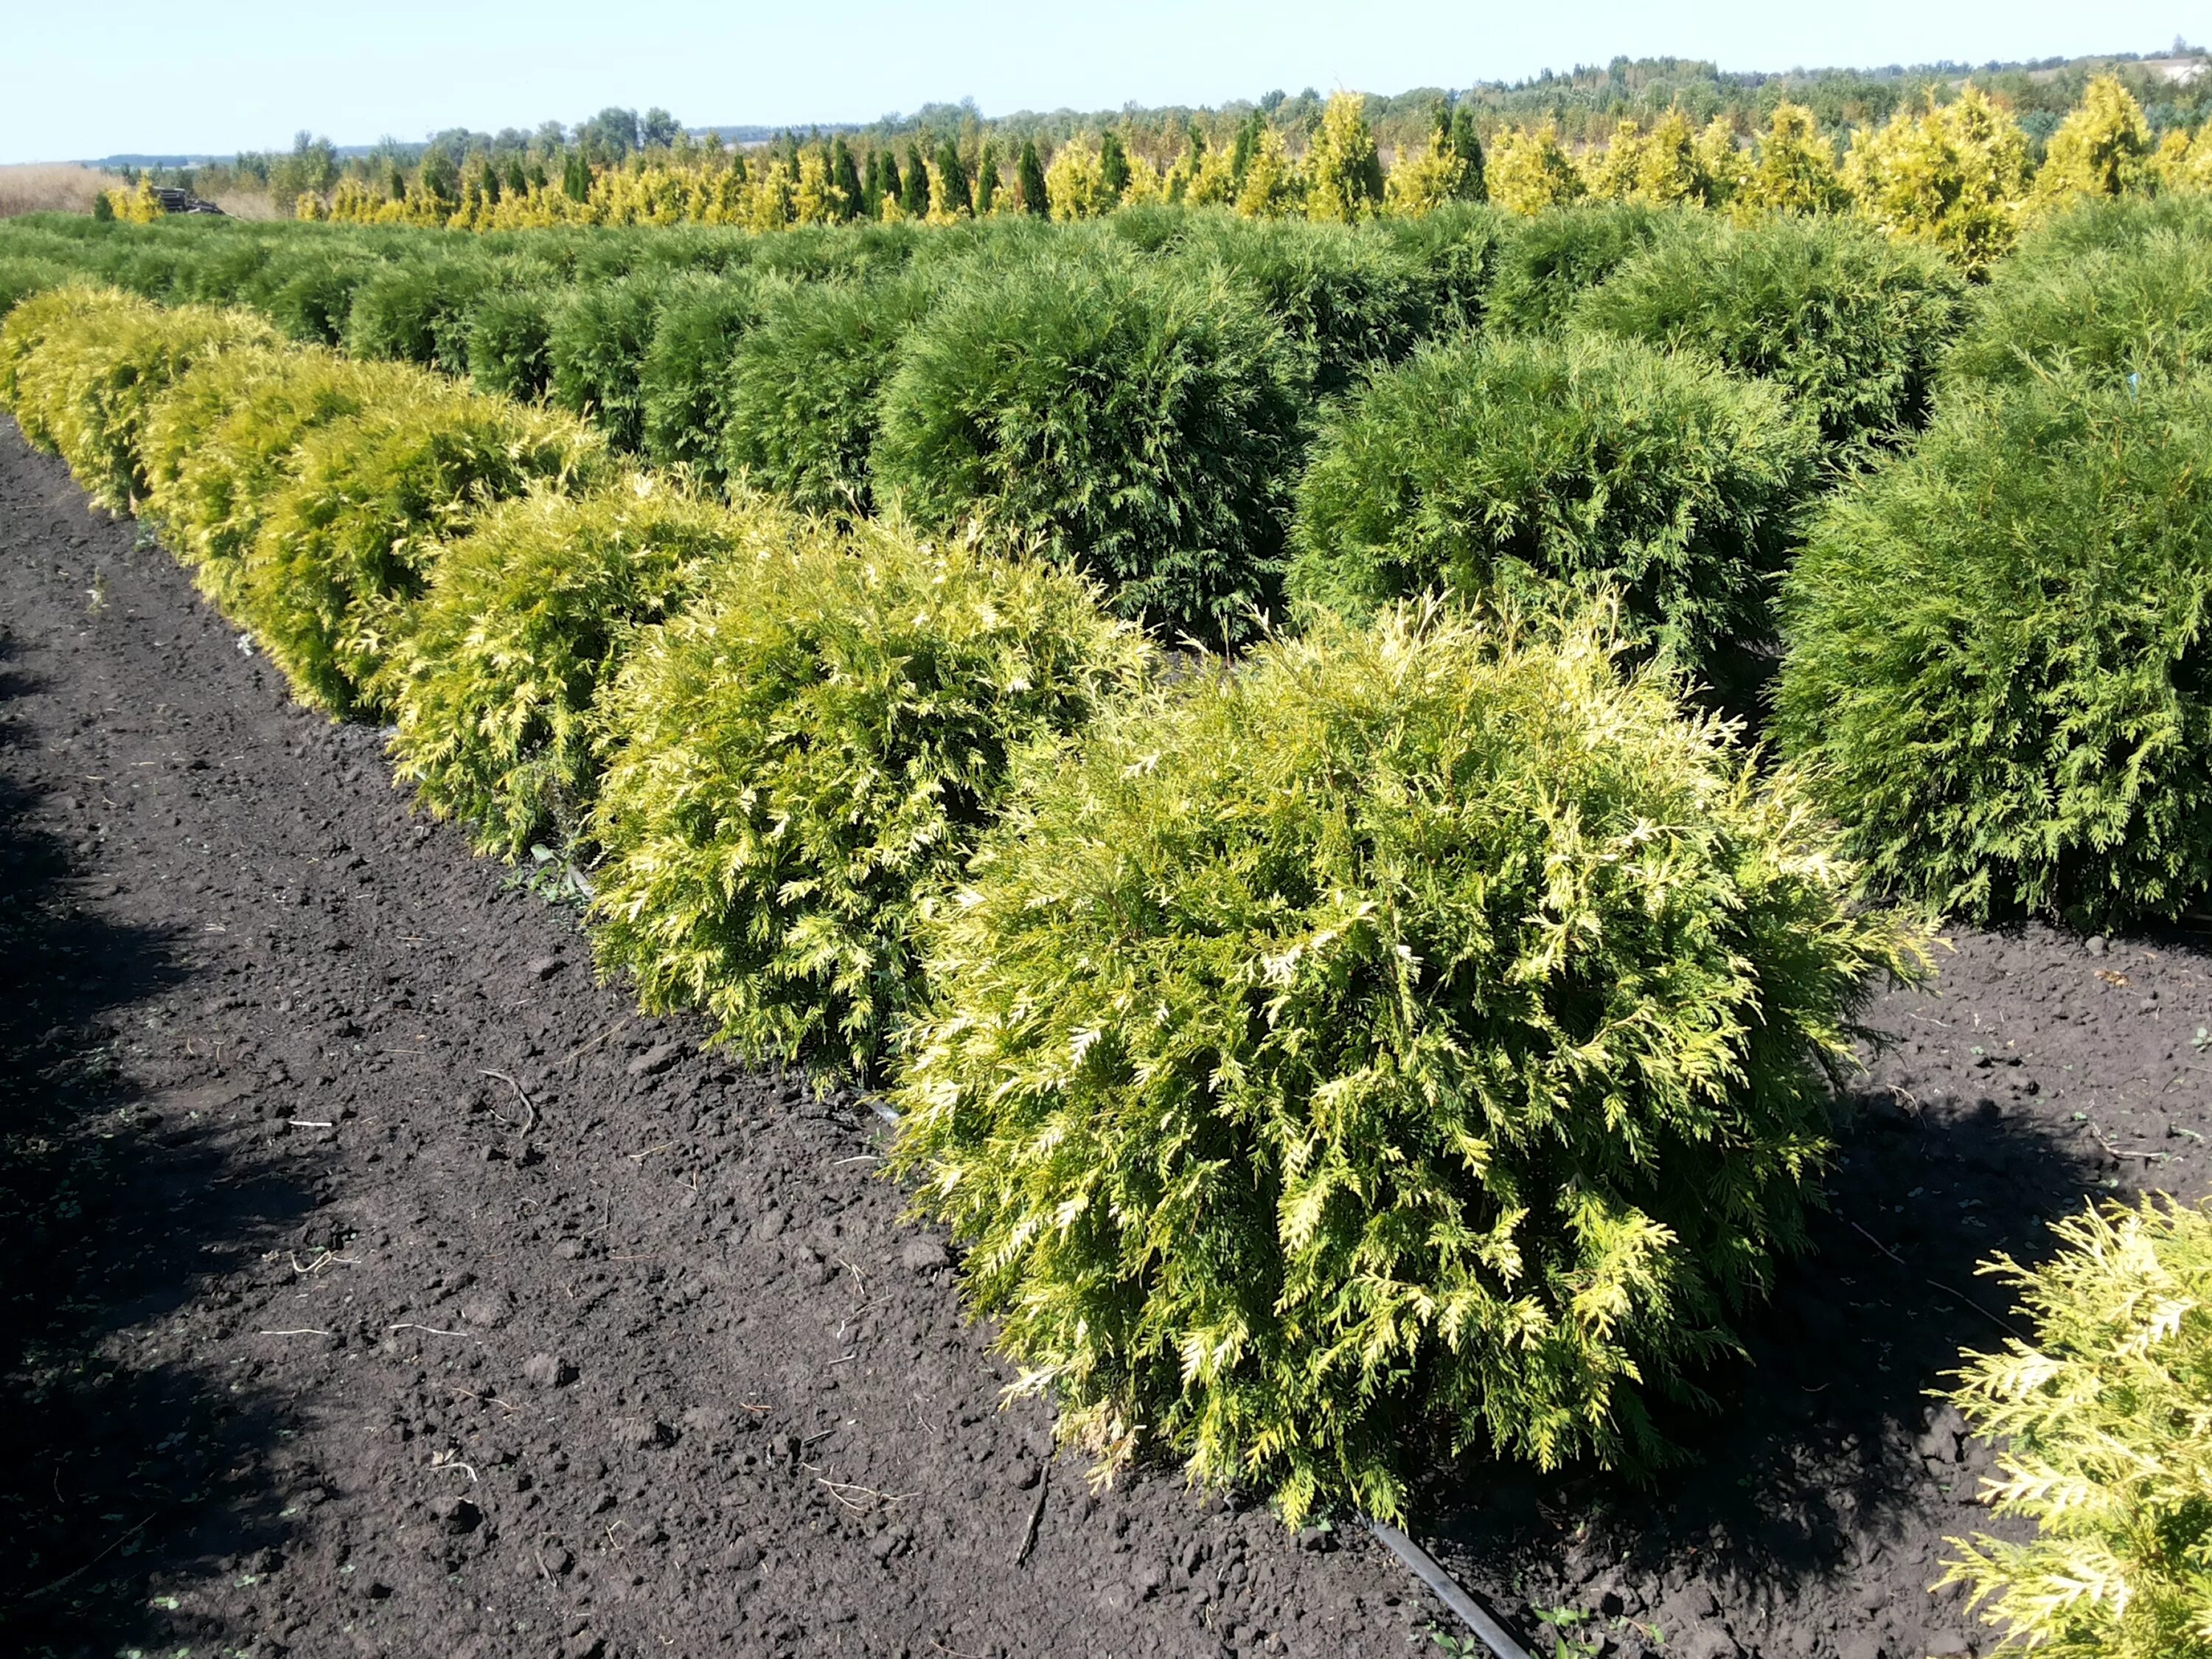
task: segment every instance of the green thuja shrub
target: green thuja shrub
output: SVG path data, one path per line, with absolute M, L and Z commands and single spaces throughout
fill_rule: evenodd
M 490 394 L 533 402 L 547 392 L 551 374 L 550 347 L 553 316 L 562 295 L 552 287 L 507 289 L 489 294 L 478 301 L 470 316 L 467 352 L 469 377 L 476 388 Z
M 314 428 L 301 443 L 283 485 L 268 502 L 239 575 L 236 610 L 258 635 L 301 699 L 337 716 L 381 710 L 380 700 L 363 693 L 416 600 L 443 543 L 466 531 L 488 507 L 536 487 L 578 491 L 599 481 L 606 473 L 603 446 L 592 433 L 565 416 L 442 386 L 423 396 L 380 402 Z
M 760 277 L 744 272 L 735 276 L 685 278 L 665 289 L 656 319 L 653 339 L 640 369 L 643 453 L 657 465 L 688 466 L 713 479 L 720 478 L 724 439 L 738 375 L 738 347 L 759 321 L 770 286 Z
M 771 301 L 760 324 L 738 343 L 722 454 L 723 471 L 784 495 L 807 511 L 826 514 L 866 511 L 872 504 L 866 466 L 879 428 L 879 397 L 905 333 L 928 310 L 938 288 L 925 276 L 902 276 L 859 285 L 820 283 L 795 288 Z
M 34 257 L 0 256 L 0 318 L 4 318 L 21 301 L 46 289 L 59 287 L 70 280 L 70 269 L 61 262 Z
M 458 374 L 466 371 L 470 313 L 491 281 L 489 269 L 477 259 L 423 259 L 385 265 L 355 289 L 346 327 L 345 345 L 356 357 L 399 360 Z
M 657 306 L 668 279 L 656 272 L 572 290 L 554 314 L 549 341 L 551 401 L 558 407 L 592 419 L 617 449 L 635 453 L 643 447 L 645 413 L 641 374 L 651 344 Z
M 883 395 L 882 427 L 870 463 L 872 488 L 932 529 L 981 514 L 1002 533 L 1035 542 L 1098 580 L 1118 614 L 1212 642 L 1244 637 L 1279 585 L 1282 510 L 1301 421 L 1298 362 L 1279 327 L 1220 275 L 1053 259 L 973 272 L 908 333 Z
M 367 258 L 336 257 L 304 264 L 272 289 L 263 306 L 271 320 L 293 339 L 335 346 L 344 340 L 356 289 L 375 271 L 376 263 Z
M 1060 1395 L 1064 1432 L 1116 1460 L 1148 1439 L 1183 1455 L 1195 1480 L 1269 1491 L 1291 1524 L 1319 1508 L 1401 1517 L 1408 1474 L 1433 1455 L 1479 1448 L 1552 1468 L 1579 1456 L 1631 1467 L 1667 1455 L 1647 1402 L 1695 1395 L 1697 1368 L 1735 1347 L 1734 1318 L 1767 1290 L 1775 1255 L 1797 1247 L 1829 1146 L 1832 1073 L 1852 1064 L 1853 1016 L 1875 974 L 1922 971 L 1918 933 L 1848 902 L 1850 878 L 1790 774 L 1764 776 L 1727 726 L 1686 712 L 1667 678 L 1621 673 L 1601 622 L 1534 634 L 1432 606 L 1394 609 L 1365 631 L 1330 621 L 1214 674 L 1109 710 L 1069 753 L 1036 755 L 958 893 L 922 929 L 930 1000 L 902 1040 L 896 1167 L 964 1246 L 968 1287 L 1031 1389 Z
M 1744 229 L 1662 240 L 1583 296 L 1573 310 L 1574 325 L 1668 349 L 1703 350 L 1736 372 L 1772 379 L 1817 416 L 1825 441 L 1849 458 L 1923 422 L 1936 368 L 1960 322 L 1965 283 L 1953 265 L 1933 250 L 1891 240 L 1875 228 L 1849 218 L 1776 216 Z
M 428 590 L 371 685 L 377 702 L 392 711 L 395 773 L 436 816 L 462 821 L 479 850 L 516 860 L 538 842 L 568 843 L 580 829 L 597 786 L 591 721 L 597 695 L 640 627 L 660 621 L 691 595 L 713 565 L 744 546 L 751 519 L 640 478 L 578 498 L 543 491 L 492 509 L 434 561 Z
M 1815 434 L 1771 386 L 1735 379 L 1702 358 L 1670 356 L 1629 341 L 1464 338 L 1425 348 L 1325 414 L 1298 494 L 1289 592 L 1294 599 L 1358 619 L 1395 599 L 1441 588 L 1470 602 L 1526 608 L 1557 589 L 1589 597 L 1617 589 L 1636 631 L 1675 665 L 1732 697 L 1740 695 L 1771 629 L 1769 585 L 1794 544 L 1796 512 L 1814 477 Z
M 1668 232 L 1693 236 L 1706 227 L 1703 220 L 1631 204 L 1552 208 L 1516 224 L 1500 247 L 1487 296 L 1486 318 L 1492 327 L 1514 332 L 1544 332 L 1564 327 L 1580 294 L 1601 283 Z
M 2038 1533 L 2025 1543 L 1984 1535 L 1948 1540 L 1958 1552 L 1941 1583 L 1964 1583 L 1988 1623 L 2005 1628 L 1995 1656 L 2049 1656 L 2049 1659 L 2208 1659 L 2212 1647 L 2212 1215 L 2169 1197 L 2144 1197 L 2136 1207 L 2094 1208 L 2056 1224 L 2059 1254 L 2032 1269 L 2002 1255 L 1984 1267 L 2014 1286 L 2033 1340 L 2009 1340 L 2000 1353 L 1970 1353 L 1952 1399 L 1974 1431 L 1997 1443 L 1996 1471 L 1984 1480 L 1983 1500 L 1998 1514 L 2033 1518 Z
M 1975 398 L 1954 396 L 1913 451 L 1828 498 L 1784 588 L 1785 659 L 1778 683 L 1778 730 L 1875 881 L 1975 921 L 2030 912 L 2100 926 L 2180 915 L 2212 882 L 2212 641 L 2207 641 L 2206 553 L 2212 549 L 2212 386 L 2146 382 L 2140 394 L 2057 379 Z
M 1419 216 L 1388 216 L 1378 222 L 1372 233 L 1388 237 L 1413 269 L 1425 294 L 1425 331 L 1435 335 L 1480 325 L 1486 313 L 1490 292 L 1512 234 L 1510 216 L 1479 201 L 1450 202 Z
M 721 564 L 691 606 L 636 640 L 604 696 L 605 769 L 591 829 L 604 853 L 592 910 L 600 963 L 630 975 L 647 1009 L 702 1008 L 720 1037 L 757 1058 L 812 1058 L 836 1070 L 872 1073 L 892 1028 L 920 996 L 912 934 L 921 911 L 960 873 L 977 832 L 996 811 L 1017 747 L 1081 726 L 1107 689 L 1140 671 L 1139 641 L 1100 611 L 1090 584 L 1044 562 L 988 556 L 970 543 L 924 544 L 898 524 L 864 520 L 847 537 L 786 512 L 780 537 L 757 533 L 743 556 Z
M 231 350 L 274 345 L 278 337 L 264 322 L 248 314 L 192 305 L 165 309 L 133 297 L 108 291 L 64 301 L 54 325 L 44 327 L 37 300 L 18 307 L 10 320 L 24 317 L 24 331 L 40 329 L 40 339 L 13 369 L 13 400 L 26 435 L 58 450 L 92 498 L 114 511 L 130 511 L 148 487 L 138 453 L 150 407 L 195 363 Z
M 1241 218 L 1223 211 L 1191 214 L 1192 227 L 1180 245 L 1177 259 L 1202 270 L 1217 269 L 1279 322 L 1303 360 L 1305 381 L 1321 396 L 1341 392 L 1361 369 L 1401 358 L 1435 321 L 1436 297 L 1420 266 L 1393 239 L 1340 224 Z
M 2063 370 L 2117 386 L 2130 374 L 2168 375 L 2201 371 L 2212 363 L 2212 235 L 2189 235 L 2162 228 L 2113 246 L 2073 251 L 2061 259 L 2035 250 L 1999 264 L 1976 298 L 1971 321 L 1946 364 L 1947 377 L 1962 388 L 1976 383 L 2022 385 Z
M 205 595 L 228 615 L 239 612 L 243 567 L 268 507 L 290 477 L 298 447 L 311 431 L 369 409 L 418 402 L 437 395 L 443 386 L 429 372 L 399 363 L 357 362 L 318 348 L 231 351 L 198 364 L 155 403 L 147 419 L 141 450 L 147 482 L 147 510 L 160 524 L 166 544 Z

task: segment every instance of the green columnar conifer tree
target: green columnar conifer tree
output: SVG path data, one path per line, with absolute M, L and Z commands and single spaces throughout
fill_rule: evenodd
M 1042 218 L 1048 212 L 1048 202 L 1042 160 L 1033 140 L 1025 139 L 1021 149 L 1018 166 L 1018 188 L 1023 211 Z
M 1128 187 L 1131 173 L 1125 149 L 1118 134 L 1109 131 L 1102 135 L 1100 142 L 1100 172 L 1108 208 L 1117 205 Z
M 866 192 L 860 179 L 854 156 L 844 138 L 841 136 L 835 139 L 831 148 L 830 177 L 841 197 L 838 217 L 849 221 L 863 210 Z
M 1001 184 L 1000 167 L 995 140 L 987 139 L 981 144 L 975 179 L 974 196 L 974 211 L 978 217 L 988 216 L 993 210 Z
M 948 136 L 939 144 L 936 154 L 933 198 L 942 198 L 933 203 L 948 214 L 962 215 L 973 213 L 974 203 L 969 177 L 955 140 Z
M 923 153 L 918 143 L 908 143 L 899 198 L 902 210 L 912 218 L 921 218 L 927 214 L 928 207 L 928 173 Z

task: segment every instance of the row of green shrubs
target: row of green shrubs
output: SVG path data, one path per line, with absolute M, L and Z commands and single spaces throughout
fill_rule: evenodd
M 0 400 L 92 484 L 120 478 L 202 584 L 321 707 L 388 718 L 399 775 L 497 854 L 555 839 L 586 867 L 599 959 L 655 1008 L 696 1007 L 748 1057 L 799 1058 L 881 1081 L 902 1114 L 896 1166 L 965 1244 L 976 1304 L 1109 1467 L 1147 1443 L 1174 1448 L 1203 1479 L 1262 1487 L 1294 1522 L 1318 1506 L 1401 1515 L 1408 1468 L 1439 1449 L 1639 1464 L 1666 1455 L 1653 1403 L 1688 1395 L 1802 1232 L 1831 1143 L 1831 1072 L 1850 1062 L 1856 1011 L 1877 977 L 1924 970 L 1917 926 L 1862 905 L 1794 774 L 1768 773 L 1661 667 L 1634 667 L 1608 611 L 1384 603 L 1364 627 L 1326 616 L 1243 657 L 1171 663 L 1060 560 L 879 516 L 841 525 L 750 492 L 726 502 L 625 468 L 587 427 L 408 368 L 272 343 L 254 321 L 71 288 L 26 301 L 0 326 Z
M 1707 586 L 1741 586 L 1746 529 L 1768 559 L 1809 489 L 1914 424 L 1960 312 L 1959 281 L 1944 264 L 1851 223 L 1778 220 L 1741 232 L 1705 216 L 1619 207 L 1557 213 L 1522 225 L 1471 205 L 1423 220 L 1364 228 L 1249 222 L 1223 213 L 1149 209 L 1086 227 L 978 226 L 942 237 L 871 226 L 810 240 L 824 254 L 848 234 L 850 258 L 795 259 L 774 240 L 686 234 L 647 259 L 633 233 L 610 233 L 626 259 L 579 258 L 574 236 L 533 252 L 527 240 L 447 239 L 404 243 L 410 258 L 314 224 L 250 243 L 266 257 L 216 258 L 171 279 L 172 293 L 264 290 L 299 245 L 327 236 L 373 269 L 354 292 L 343 337 L 351 354 L 467 373 L 480 389 L 550 403 L 593 420 L 617 449 L 715 483 L 735 477 L 831 514 L 891 507 L 937 533 L 984 516 L 1000 533 L 1079 563 L 1164 637 L 1238 641 L 1282 608 L 1291 547 L 1328 537 L 1302 518 L 1297 484 L 1309 453 L 1358 445 L 1366 379 L 1425 349 L 1463 362 L 1474 336 L 1553 337 L 1568 330 L 1611 343 L 1612 360 L 1590 348 L 1573 371 L 1497 380 L 1525 400 L 1564 383 L 1590 388 L 1562 418 L 1565 447 L 1522 482 L 1550 492 L 1548 508 L 1518 524 L 1512 501 L 1492 501 L 1485 557 L 1582 571 L 1592 544 L 1634 543 L 1619 562 L 1639 625 L 1655 622 L 1633 568 L 1664 541 L 1701 560 L 1705 508 L 1720 503 Z M 1819 468 L 1763 457 L 1739 501 L 1731 469 L 1709 478 L 1714 380 L 1673 388 L 1650 353 L 1693 355 L 1779 392 L 1726 412 L 1731 428 L 1801 422 L 1819 445 Z M 126 228 L 69 245 L 93 252 L 193 247 L 165 228 Z M 1388 547 L 1418 588 L 1457 550 Z M 1718 672 L 1692 623 L 1667 634 L 1692 672 Z M 1667 506 L 1684 483 L 1702 492 L 1703 506 L 1678 516 Z M 1381 513 L 1409 481 L 1389 477 L 1367 489 Z M 1324 596 L 1346 586 L 1334 575 L 1290 586 Z M 1511 432 L 1518 405 L 1489 412 L 1492 429 Z M 1547 530 L 1573 519 L 1572 544 L 1552 545 Z

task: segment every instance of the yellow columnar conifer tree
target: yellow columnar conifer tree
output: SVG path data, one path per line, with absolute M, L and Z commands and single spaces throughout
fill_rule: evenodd
M 1322 222 L 1356 223 L 1378 211 L 1385 195 L 1385 184 L 1376 145 L 1365 117 L 1365 99 L 1359 94 L 1341 91 L 1330 98 L 1306 158 L 1306 210 L 1309 219 Z
M 1839 212 L 1850 206 L 1851 198 L 1838 173 L 1835 144 L 1820 129 L 1810 108 L 1787 100 L 1777 106 L 1757 145 L 1757 159 L 1745 180 L 1738 200 L 1743 206 L 1759 210 L 1814 214 Z
M 1556 124 L 1547 120 L 1535 129 L 1514 129 L 1500 133 L 1489 157 L 1486 172 L 1490 199 L 1502 209 L 1529 216 L 1577 199 L 1586 194 L 1584 178 L 1560 143 Z
M 2081 200 L 2148 191 L 2157 182 L 2150 129 L 2140 104 L 2115 76 L 2102 75 L 2089 81 L 2082 104 L 2068 115 L 2050 140 L 2044 165 L 2036 175 L 2034 198 L 2039 211 L 2051 212 Z
M 1844 159 L 1842 174 L 1860 212 L 1889 233 L 1934 244 L 1977 276 L 2014 243 L 2028 192 L 2030 173 L 2027 137 L 2008 112 L 1969 81 L 1953 103 L 1900 113 L 1881 129 L 1857 129 Z

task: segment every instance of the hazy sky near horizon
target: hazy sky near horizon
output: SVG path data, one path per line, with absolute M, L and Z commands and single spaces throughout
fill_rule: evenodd
M 302 127 L 349 145 L 459 125 L 482 130 L 582 119 L 604 106 L 665 106 L 690 125 L 855 121 L 972 96 L 984 112 L 1226 101 L 1279 88 L 1384 91 L 1520 77 L 1624 56 L 1679 54 L 1740 70 L 2026 58 L 2166 48 L 2179 31 L 2203 33 L 2205 14 L 2191 6 L 2145 0 L 1867 0 L 1844 6 L 1776 6 L 1767 0 L 1497 5 L 1420 0 L 1350 5 L 1340 0 L 1143 0 L 1024 8 L 966 0 L 754 4 L 669 0 L 649 7 L 537 0 L 527 5 L 454 0 L 386 0 L 370 8 L 300 6 L 295 0 L 227 0 L 196 14 L 147 0 L 69 5 L 8 0 L 0 16 L 0 162 L 83 158 L 121 153 L 212 153 L 287 146 Z

